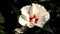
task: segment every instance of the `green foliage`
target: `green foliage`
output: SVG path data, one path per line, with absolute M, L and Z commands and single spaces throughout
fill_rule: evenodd
M 40 2 L 45 2 L 50 1 L 52 0 L 39 0 L 35 2 L 39 3 Z
M 1 27 L 1 23 L 4 23 L 4 19 L 1 13 L 0 12 L 0 34 L 4 34 L 4 30 L 3 32 L 4 27 L 2 25 Z
M 4 23 L 4 19 L 1 13 L 0 14 L 0 23 Z
M 4 28 L 4 27 L 0 25 L 0 30 L 3 30 Z
M 20 10 L 19 9 L 13 6 L 12 7 L 13 11 L 11 11 L 11 14 L 16 13 L 17 17 L 21 14 L 19 14 Z
M 49 24 L 47 23 L 46 23 L 43 28 L 43 30 L 45 30 L 49 32 L 53 33 L 53 30 L 51 29 Z
M 57 11 L 58 14 L 60 11 L 60 7 L 57 7 L 56 11 Z
M 55 6 L 55 4 L 51 3 L 48 5 L 53 9 Z
M 3 30 L 4 28 L 4 27 L 0 25 L 0 34 L 5 34 Z
M 41 2 L 45 2 L 47 0 L 38 0 Z

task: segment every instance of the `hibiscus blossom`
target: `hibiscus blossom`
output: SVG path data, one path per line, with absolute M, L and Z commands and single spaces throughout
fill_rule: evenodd
M 41 28 L 42 28 L 46 22 L 50 19 L 50 15 L 48 11 L 47 13 L 47 11 L 44 7 L 44 6 L 38 4 L 32 3 L 32 5 L 28 5 L 21 8 L 21 14 L 23 15 L 20 15 L 18 20 L 19 24 L 23 25 L 21 26 L 26 26 L 30 28 L 35 27 L 33 26 L 37 26 Z

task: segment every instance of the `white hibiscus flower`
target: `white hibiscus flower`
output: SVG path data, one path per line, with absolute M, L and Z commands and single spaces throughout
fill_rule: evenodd
M 33 26 L 37 26 L 41 28 L 42 28 L 46 22 L 50 19 L 50 15 L 48 11 L 47 13 L 47 11 L 44 7 L 44 6 L 38 4 L 32 3 L 32 5 L 28 5 L 21 8 L 21 11 L 22 15 L 20 15 L 18 21 L 22 26 L 26 26 L 30 28 L 35 27 Z

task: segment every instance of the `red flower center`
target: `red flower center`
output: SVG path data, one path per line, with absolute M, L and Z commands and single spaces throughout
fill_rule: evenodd
M 38 18 L 35 18 L 35 14 L 32 18 L 30 15 L 29 21 L 31 24 L 35 23 L 36 24 L 38 20 Z

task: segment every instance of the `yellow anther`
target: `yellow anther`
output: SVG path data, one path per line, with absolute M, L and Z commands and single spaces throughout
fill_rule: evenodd
M 35 23 L 35 18 L 34 18 L 30 21 L 33 23 Z

